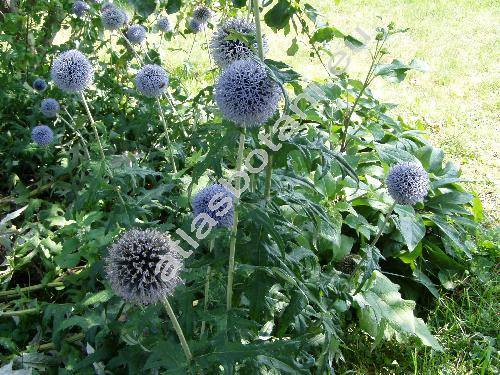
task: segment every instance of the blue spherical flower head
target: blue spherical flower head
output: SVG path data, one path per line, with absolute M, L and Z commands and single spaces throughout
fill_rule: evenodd
M 217 222 L 217 227 L 230 227 L 233 225 L 234 211 L 234 196 L 224 185 L 218 184 L 214 184 L 206 187 L 196 194 L 192 201 L 192 205 L 195 217 L 201 214 L 206 214 L 212 219 Z
M 59 112 L 60 108 L 58 101 L 52 98 L 48 98 L 41 101 L 40 109 L 43 115 L 50 118 L 57 117 L 57 113 Z
M 107 7 L 102 11 L 101 18 L 102 23 L 104 28 L 108 30 L 116 30 L 124 26 L 127 21 L 127 15 L 123 10 L 116 7 L 112 5 L 112 6 Z
M 47 87 L 47 84 L 45 80 L 41 78 L 36 78 L 34 81 L 32 86 L 36 91 L 41 92 L 45 91 Z
M 126 33 L 126 36 L 130 43 L 135 44 L 139 44 L 143 42 L 145 40 L 146 36 L 146 29 L 142 26 L 137 24 L 129 27 Z
M 193 18 L 192 17 L 189 21 L 189 27 L 193 33 L 197 33 L 201 31 L 205 26 L 206 25 Z
M 182 281 L 179 275 L 183 267 L 182 258 L 177 250 L 177 246 L 168 235 L 152 229 L 143 230 L 133 229 L 123 234 L 110 248 L 108 256 L 105 260 L 105 266 L 106 276 L 110 283 L 111 287 L 116 294 L 128 301 L 140 304 L 152 304 L 173 294 L 174 290 Z
M 51 70 L 51 77 L 55 84 L 63 91 L 70 93 L 81 92 L 87 88 L 93 82 L 94 71 L 90 61 L 80 52 L 76 50 L 69 50 L 59 55 L 54 61 Z
M 242 127 L 257 127 L 263 124 L 276 112 L 282 94 L 279 84 L 269 77 L 266 69 L 261 62 L 250 59 L 237 61 L 228 66 L 222 73 L 217 82 L 215 88 L 215 100 L 224 117 Z
M 199 22 L 200 23 L 204 24 L 208 23 L 208 22 L 212 16 L 212 12 L 208 7 L 204 6 L 198 6 L 193 12 L 193 19 Z
M 138 90 L 144 95 L 148 97 L 157 97 L 162 95 L 166 90 L 168 86 L 169 80 L 168 73 L 159 65 L 150 64 L 145 66 L 136 74 L 136 85 Z
M 390 169 L 386 182 L 389 194 L 398 204 L 407 205 L 412 205 L 422 201 L 426 196 L 430 187 L 428 174 L 421 164 L 417 162 L 399 162 Z
M 54 137 L 52 129 L 45 125 L 38 125 L 33 128 L 31 134 L 32 140 L 36 143 L 41 146 L 46 146 L 50 144 L 53 140 Z
M 256 25 L 253 23 L 241 18 L 234 18 L 229 20 L 219 27 L 217 31 L 213 35 L 210 44 L 211 51 L 215 61 L 221 67 L 225 67 L 235 61 L 250 58 L 255 55 L 255 51 L 257 51 L 256 34 Z M 242 41 L 238 39 L 234 40 L 228 40 L 228 37 L 233 33 L 247 35 L 249 40 L 256 40 L 252 44 L 252 48 Z M 265 51 L 267 48 L 267 43 L 265 37 L 263 37 L 263 46 Z
M 78 17 L 82 17 L 89 11 L 90 7 L 88 4 L 83 1 L 75 1 L 74 5 L 73 6 L 73 13 Z
M 171 32 L 172 29 L 171 26 L 169 19 L 166 17 L 165 17 L 158 20 L 157 25 L 158 29 L 163 32 Z

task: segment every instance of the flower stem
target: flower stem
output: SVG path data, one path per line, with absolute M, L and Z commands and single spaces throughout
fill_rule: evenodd
M 120 32 L 121 36 L 123 37 L 126 43 L 129 47 L 133 53 L 140 64 L 143 65 L 143 59 L 139 56 L 134 47 L 130 42 L 123 32 L 121 30 Z
M 160 119 L 164 128 L 165 136 L 167 143 L 167 147 L 169 152 L 170 162 L 171 162 L 174 173 L 177 173 L 177 169 L 176 167 L 175 160 L 169 135 L 168 129 L 161 104 L 158 98 L 156 98 L 156 102 L 158 107 Z
M 21 288 L 3 291 L 0 291 L 0 298 L 3 297 L 10 297 L 19 295 L 26 292 L 30 292 L 42 289 L 49 287 L 57 287 L 64 286 L 63 282 L 59 281 L 55 281 L 50 283 L 44 284 L 39 284 Z
M 238 209 L 240 197 L 240 178 L 238 177 L 236 181 L 236 189 L 237 193 L 234 198 L 234 212 L 233 223 L 231 231 L 229 262 L 227 286 L 227 297 L 226 301 L 227 311 L 231 309 L 232 305 L 233 289 L 234 276 L 235 262 L 235 252 L 237 235 L 238 227 Z M 236 172 L 240 172 L 242 167 L 243 158 L 245 143 L 245 129 L 242 129 L 240 134 L 236 170 Z
M 171 321 L 180 341 L 183 350 L 185 355 L 188 362 L 192 360 L 192 355 L 187 342 L 184 335 L 181 327 L 167 298 L 163 299 L 163 304 Z
M 19 316 L 36 313 L 40 310 L 37 308 L 31 308 L 29 309 L 20 310 L 14 311 L 10 311 L 0 312 L 0 317 L 8 317 Z
M 204 293 L 204 311 L 206 312 L 208 308 L 209 295 L 210 281 L 211 271 L 211 267 L 212 266 L 208 265 L 207 270 L 205 286 Z M 201 331 L 200 335 L 203 336 L 205 331 L 206 323 L 205 319 L 202 322 Z M 209 252 L 211 253 L 213 249 L 215 240 L 213 237 L 210 241 L 209 248 Z
M 394 202 L 389 209 L 389 210 L 385 216 L 384 220 L 381 226 L 380 226 L 377 234 L 373 241 L 372 240 L 371 246 L 374 247 L 378 241 L 382 234 L 391 215 L 395 207 L 396 203 L 397 202 Z

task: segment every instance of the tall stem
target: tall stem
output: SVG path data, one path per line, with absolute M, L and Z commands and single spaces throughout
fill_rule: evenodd
M 204 293 L 204 309 L 205 313 L 208 310 L 209 294 L 210 285 L 211 267 L 212 266 L 208 265 L 207 270 L 205 286 Z M 203 336 L 205 331 L 206 323 L 205 319 L 202 322 L 201 331 L 200 335 Z M 213 237 L 210 241 L 209 248 L 209 252 L 211 253 L 213 249 L 215 240 Z
M 130 42 L 126 36 L 121 30 L 120 32 L 121 36 L 122 36 L 129 47 L 132 51 L 138 61 L 142 66 L 143 63 L 143 59 L 139 56 L 134 47 Z
M 236 187 L 237 193 L 234 199 L 234 211 L 233 224 L 231 232 L 230 246 L 229 261 L 228 273 L 227 288 L 227 297 L 226 301 L 227 311 L 231 309 L 232 305 L 233 289 L 234 276 L 235 262 L 235 251 L 238 227 L 238 209 L 240 198 L 239 196 L 240 192 L 240 177 L 238 177 L 236 181 Z M 242 167 L 243 158 L 245 142 L 245 129 L 242 129 L 239 140 L 239 144 L 237 160 L 236 167 L 236 172 L 240 172 Z
M 191 362 L 192 356 L 192 355 L 184 335 L 181 327 L 167 298 L 163 299 L 163 304 L 167 313 L 168 314 L 171 321 L 180 341 L 181 345 L 187 360 Z
M 373 241 L 372 240 L 371 246 L 374 247 L 378 241 L 382 234 L 391 215 L 395 207 L 396 203 L 397 202 L 394 202 L 389 209 L 389 210 L 385 216 L 384 220 L 381 226 L 379 229 L 377 234 Z
M 86 157 L 86 158 L 90 160 L 90 155 L 89 150 L 88 150 L 86 141 L 79 131 L 76 129 L 76 125 L 74 126 L 61 115 L 58 115 L 57 118 L 59 119 L 67 125 L 80 139 L 82 143 L 84 152 Z
M 156 102 L 158 107 L 160 119 L 164 128 L 165 136 L 167 142 L 167 146 L 169 153 L 170 161 L 172 165 L 172 170 L 176 173 L 177 173 L 177 169 L 176 167 L 175 160 L 169 135 L 168 129 L 161 104 L 158 98 L 156 98 Z

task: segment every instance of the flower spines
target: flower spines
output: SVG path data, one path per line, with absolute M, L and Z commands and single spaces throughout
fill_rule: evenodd
M 62 90 L 69 93 L 80 92 L 86 89 L 93 82 L 94 71 L 90 61 L 80 52 L 76 50 L 70 50 L 60 54 L 54 61 L 51 70 L 51 77 L 55 84 Z
M 167 89 L 169 80 L 168 73 L 159 65 L 150 64 L 145 66 L 136 74 L 136 86 L 139 91 L 144 95 L 148 97 L 157 97 L 163 94 Z
M 158 19 L 157 25 L 158 29 L 162 31 L 163 32 L 170 32 L 171 30 L 171 24 L 168 18 L 166 17 L 164 17 L 159 20 Z
M 171 240 L 169 236 L 156 230 L 148 229 L 144 230 L 132 229 L 122 235 L 109 249 L 109 254 L 105 260 L 105 269 L 107 277 L 114 292 L 121 297 L 130 302 L 142 304 L 152 304 L 173 294 L 174 289 L 182 282 L 179 276 L 183 266 L 182 259 L 177 250 L 177 245 Z
M 217 82 L 215 88 L 215 100 L 224 117 L 242 127 L 256 127 L 261 125 L 267 121 L 276 111 L 282 95 L 279 84 L 270 78 L 265 67 L 262 63 L 251 59 L 237 61 L 228 66 L 222 73 Z
M 129 27 L 126 33 L 126 36 L 129 41 L 133 44 L 139 44 L 143 42 L 145 40 L 146 36 L 146 29 L 142 26 L 137 24 Z
M 412 205 L 422 201 L 426 196 L 430 187 L 428 174 L 421 164 L 417 162 L 399 162 L 391 168 L 388 174 L 386 182 L 387 188 L 390 195 L 398 204 L 408 205 Z
M 34 142 L 41 146 L 46 146 L 52 143 L 54 137 L 53 132 L 51 128 L 45 125 L 38 125 L 33 128 L 31 133 L 31 137 Z
M 193 33 L 197 33 L 201 31 L 205 26 L 206 25 L 193 18 L 192 17 L 189 21 L 189 27 Z
M 217 223 L 216 227 L 232 227 L 234 216 L 234 208 L 233 204 L 234 196 L 227 188 L 220 184 L 214 184 L 209 186 L 208 186 L 198 192 L 195 196 L 192 201 L 193 212 L 195 217 L 201 214 L 206 214 Z
M 41 78 L 36 78 L 33 82 L 32 86 L 35 91 L 41 92 L 45 91 L 47 87 L 47 84 L 45 80 Z
M 72 9 L 74 14 L 78 17 L 82 17 L 89 11 L 90 7 L 87 3 L 83 1 L 78 0 L 73 4 L 73 8 Z
M 204 24 L 208 23 L 208 22 L 212 16 L 212 12 L 208 7 L 201 5 L 196 8 L 193 12 L 192 18 L 202 24 Z
M 43 115 L 50 118 L 56 117 L 60 109 L 60 105 L 59 105 L 58 101 L 52 98 L 47 98 L 43 100 L 42 101 L 40 105 L 40 109 Z
M 102 10 L 101 19 L 104 28 L 110 30 L 116 30 L 124 26 L 127 21 L 127 16 L 125 12 L 121 9 L 111 5 Z

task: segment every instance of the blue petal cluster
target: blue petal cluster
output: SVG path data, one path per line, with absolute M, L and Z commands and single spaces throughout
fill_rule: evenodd
M 237 61 L 228 66 L 222 73 L 217 82 L 215 88 L 215 100 L 224 117 L 243 127 L 256 127 L 262 125 L 276 112 L 282 93 L 279 84 L 271 79 L 262 63 L 251 59 Z
M 176 246 L 168 235 L 152 229 L 142 230 L 132 229 L 122 235 L 109 249 L 109 254 L 105 260 L 105 272 L 112 289 L 118 295 L 128 301 L 140 304 L 153 304 L 173 294 L 174 290 L 182 281 L 179 275 L 182 269 L 183 263 Z
M 204 213 L 217 222 L 217 227 L 230 227 L 233 225 L 234 211 L 234 196 L 226 187 L 220 184 L 214 184 L 206 187 L 196 194 L 192 201 L 193 210 L 195 217 L 200 214 Z
M 102 12 L 101 17 L 102 23 L 104 28 L 110 30 L 116 30 L 124 26 L 127 21 L 127 15 L 123 10 L 118 8 L 113 5 L 105 7 L 101 9 Z
M 60 106 L 57 100 L 52 98 L 47 98 L 43 100 L 42 101 L 40 105 L 40 109 L 43 115 L 50 118 L 57 117 L 57 113 L 59 112 L 60 108 Z
M 148 97 L 157 97 L 163 94 L 166 90 L 169 82 L 169 78 L 168 74 L 162 67 L 158 65 L 150 64 L 151 65 L 146 65 L 137 73 L 136 78 L 136 85 L 138 90 L 144 95 Z
M 32 86 L 36 91 L 41 92 L 45 91 L 47 87 L 47 84 L 45 80 L 41 78 L 36 78 L 34 81 Z
M 76 50 L 70 50 L 60 54 L 54 61 L 51 70 L 51 77 L 55 84 L 62 90 L 69 93 L 80 92 L 86 89 L 93 82 L 94 71 L 92 66 L 88 59 L 80 52 Z
M 83 1 L 77 0 L 73 5 L 73 13 L 78 17 L 82 17 L 89 11 L 90 7 L 88 4 Z
M 428 174 L 421 164 L 417 162 L 399 162 L 390 169 L 386 182 L 389 194 L 398 204 L 407 205 L 412 205 L 422 201 L 426 196 L 430 187 Z
M 212 12 L 208 7 L 201 5 L 203 6 L 198 6 L 193 12 L 193 19 L 199 22 L 200 23 L 204 24 L 208 23 L 208 22 L 212 16 Z
M 51 128 L 45 125 L 38 125 L 33 128 L 31 134 L 32 140 L 36 143 L 41 146 L 46 146 L 50 144 L 53 140 L 54 137 L 53 132 Z
M 197 33 L 201 31 L 205 26 L 206 25 L 193 18 L 192 17 L 189 21 L 189 27 L 193 33 Z
M 228 40 L 228 37 L 235 32 L 239 34 L 247 35 L 250 40 L 256 40 L 256 28 L 255 24 L 244 19 L 240 18 L 235 18 L 227 20 L 213 35 L 210 44 L 211 51 L 215 61 L 219 66 L 224 67 L 235 61 L 249 58 L 255 55 L 255 51 L 257 51 L 257 44 L 255 41 L 251 48 L 242 41 L 238 39 L 234 40 Z M 267 43 L 265 38 L 263 38 L 263 46 L 265 51 L 267 48 Z
M 166 17 L 162 17 L 164 18 L 159 19 L 157 23 L 157 28 L 163 32 L 169 32 L 172 30 L 170 22 L 168 18 Z
M 133 44 L 139 44 L 143 42 L 145 40 L 146 36 L 146 30 L 143 26 L 136 24 L 131 26 L 127 29 L 126 35 L 127 39 Z

